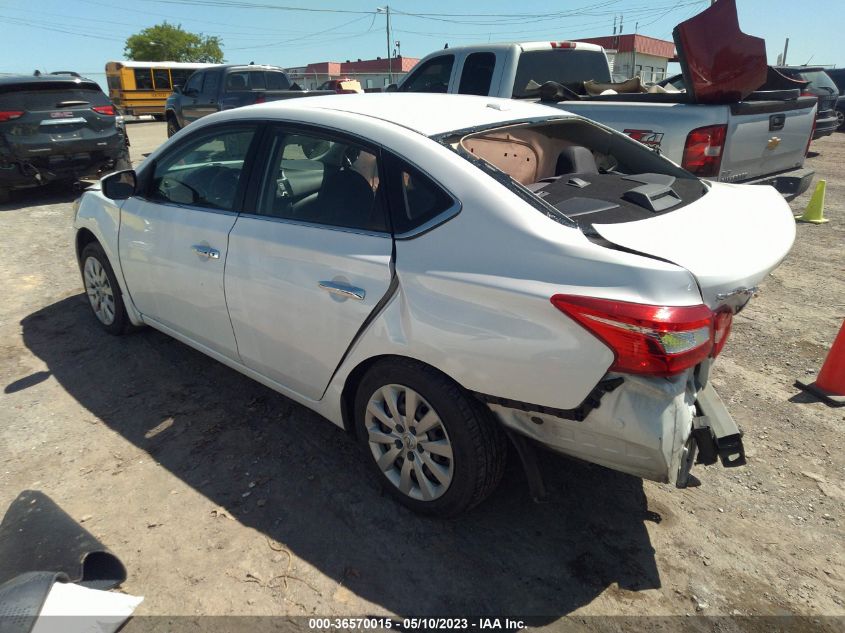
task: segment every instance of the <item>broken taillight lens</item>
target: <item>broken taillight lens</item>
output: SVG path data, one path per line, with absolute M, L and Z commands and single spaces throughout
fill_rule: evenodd
M 114 106 L 110 105 L 104 105 L 100 106 L 96 106 L 92 107 L 92 110 L 100 114 L 111 116 L 115 116 L 116 114 Z
M 610 371 L 656 376 L 672 376 L 698 364 L 709 356 L 714 349 L 714 314 L 706 305 L 684 306 L 663 306 L 639 304 L 598 298 L 559 294 L 551 297 L 552 304 L 580 324 L 609 347 L 616 356 Z M 721 340 L 722 345 L 727 336 L 726 331 Z
M 713 348 L 711 356 L 714 358 L 720 354 L 726 342 L 731 330 L 733 313 L 729 310 L 722 310 L 714 314 L 714 323 Z
M 693 129 L 688 135 L 685 144 L 682 162 L 682 167 L 694 174 L 701 177 L 718 177 L 724 148 L 727 125 L 721 124 Z

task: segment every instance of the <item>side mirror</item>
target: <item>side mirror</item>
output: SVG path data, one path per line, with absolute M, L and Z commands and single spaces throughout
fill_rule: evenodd
M 391 83 L 393 84 L 389 84 L 385 89 L 385 92 L 396 92 L 398 89 L 398 85 L 395 83 Z
M 182 86 L 180 85 L 174 85 L 173 88 L 173 92 L 177 94 L 182 94 Z
M 103 195 L 112 200 L 124 200 L 132 196 L 135 192 L 137 184 L 137 177 L 134 170 L 126 170 L 113 173 L 102 179 L 101 184 Z

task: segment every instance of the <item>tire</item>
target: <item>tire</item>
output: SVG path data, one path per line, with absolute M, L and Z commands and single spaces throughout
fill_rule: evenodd
M 167 133 L 168 139 L 174 135 L 181 129 L 178 122 L 173 114 L 169 114 L 166 116 L 167 126 Z
M 836 114 L 838 121 L 838 130 L 845 130 L 845 111 L 841 110 L 836 110 Z
M 356 432 L 367 459 L 384 488 L 399 502 L 414 511 L 422 514 L 443 517 L 458 515 L 483 501 L 496 489 L 503 475 L 507 454 L 507 445 L 504 434 L 488 409 L 445 375 L 433 368 L 413 360 L 397 358 L 379 362 L 368 370 L 358 385 L 355 401 Z M 417 400 L 413 423 L 406 422 L 404 409 L 410 396 Z
M 10 200 L 10 189 L 0 188 L 0 204 L 4 204 Z
M 122 297 L 121 291 L 112 268 L 104 251 L 99 243 L 93 241 L 84 247 L 80 259 L 80 268 L 83 280 L 83 285 L 94 315 L 105 331 L 113 335 L 121 335 L 131 330 L 131 324 Z
M 154 120 L 160 122 L 165 120 L 165 115 L 163 114 L 155 114 L 151 116 L 153 116 Z

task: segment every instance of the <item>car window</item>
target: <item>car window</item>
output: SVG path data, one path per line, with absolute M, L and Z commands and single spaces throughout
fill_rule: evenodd
M 149 196 L 153 200 L 220 210 L 233 210 L 244 162 L 254 135 L 254 129 L 250 127 L 210 131 L 197 138 L 189 138 L 163 159 L 156 163 Z
M 249 77 L 249 86 L 251 90 L 266 90 L 266 82 L 265 73 L 262 71 L 252 71 L 248 73 Z
M 245 70 L 240 72 L 230 72 L 226 77 L 226 82 L 225 86 L 227 91 L 240 91 L 249 89 L 249 73 Z
M 202 90 L 202 95 L 209 97 L 214 97 L 218 94 L 219 80 L 219 72 L 210 71 L 205 73 L 205 79 Z
M 440 55 L 424 63 L 412 72 L 410 76 L 398 90 L 402 92 L 415 92 L 446 93 L 447 91 L 454 61 L 454 55 Z
M 267 90 L 289 90 L 290 84 L 285 74 L 281 72 L 274 71 L 270 71 L 266 73 Z
M 188 79 L 194 71 L 187 69 L 171 69 L 172 84 L 175 88 L 176 85 L 183 87 L 187 84 Z
M 392 205 L 393 215 L 393 227 L 396 234 L 401 234 L 418 227 L 453 207 L 455 203 L 451 196 L 429 178 L 416 169 L 408 165 L 403 165 L 400 172 L 401 180 L 400 185 L 401 199 L 397 205 Z
M 185 93 L 189 93 L 195 91 L 198 93 L 200 92 L 202 85 L 203 77 L 204 73 L 200 72 L 195 72 L 190 78 L 185 86 L 184 91 Z
M 262 215 L 330 226 L 381 232 L 387 231 L 385 207 L 379 188 L 379 160 L 375 153 L 354 143 L 311 134 L 295 134 L 279 131 L 274 138 L 258 204 L 258 212 Z
M 148 68 L 137 68 L 133 70 L 135 79 L 136 89 L 141 90 L 152 90 L 153 88 L 151 70 Z
M 812 88 L 819 89 L 823 92 L 828 92 L 831 94 L 838 94 L 838 89 L 835 84 L 827 74 L 823 71 L 810 71 L 798 73 L 800 79 L 809 82 L 809 87 Z
M 525 51 L 520 55 L 513 87 L 513 98 L 531 96 L 527 86 L 533 81 L 541 85 L 549 80 L 582 92 L 583 82 L 589 80 L 605 83 L 612 81 L 606 55 L 601 51 L 559 48 L 545 50 Z
M 46 111 L 71 107 L 103 106 L 111 103 L 99 87 L 95 84 L 85 84 L 78 86 L 66 83 L 64 88 L 53 82 L 42 84 L 23 84 L 21 89 L 0 94 L 0 109 L 32 111 Z M 65 105 L 71 103 L 75 104 L 72 106 Z
M 166 69 L 154 69 L 153 72 L 154 85 L 156 90 L 170 90 L 171 88 L 169 71 Z
M 494 53 L 488 52 L 471 53 L 465 60 L 461 74 L 461 79 L 458 92 L 461 94 L 467 94 L 485 96 L 489 94 L 496 58 Z

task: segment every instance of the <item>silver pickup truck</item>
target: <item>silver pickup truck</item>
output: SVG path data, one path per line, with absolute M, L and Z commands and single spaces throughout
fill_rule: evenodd
M 758 54 L 763 41 L 739 32 L 733 1 L 723 0 L 693 19 L 686 31 L 675 31 L 675 40 L 687 86 L 694 86 L 697 78 L 689 68 L 700 74 L 709 61 L 712 77 L 697 82 L 710 90 L 667 92 L 656 88 L 649 92 L 620 93 L 612 89 L 611 71 L 604 49 L 594 44 L 575 42 L 539 42 L 472 45 L 441 50 L 424 57 L 396 88 L 401 92 L 446 92 L 522 99 L 542 97 L 543 101 L 616 129 L 653 148 L 697 176 L 730 183 L 771 184 L 788 199 L 800 194 L 810 186 L 814 171 L 802 168 L 815 121 L 817 99 L 813 97 L 800 97 L 797 90 L 755 90 L 766 83 L 765 48 Z M 723 74 L 729 78 L 727 89 L 714 90 L 713 78 L 723 71 L 716 64 L 732 66 Z M 698 53 L 694 34 L 707 28 L 706 52 Z M 744 83 L 752 88 L 742 91 L 735 85 L 749 59 L 753 61 Z M 707 19 L 716 20 L 721 28 L 717 38 L 707 24 Z M 719 56 L 719 40 L 730 53 Z M 724 64 L 732 53 L 736 62 Z M 741 46 L 748 44 L 749 54 Z

